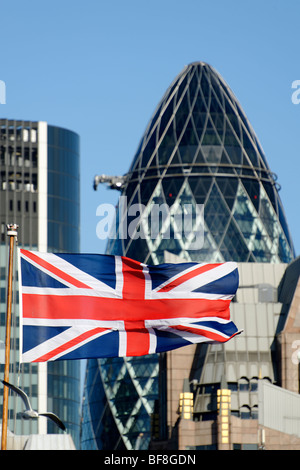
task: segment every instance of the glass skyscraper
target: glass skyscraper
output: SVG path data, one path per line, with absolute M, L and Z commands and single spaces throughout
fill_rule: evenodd
M 294 257 L 294 250 L 283 208 L 278 192 L 279 186 L 271 170 L 255 133 L 235 96 L 219 74 L 207 63 L 197 62 L 189 65 L 177 76 L 166 92 L 150 120 L 122 186 L 122 196 L 126 196 L 127 207 L 138 204 L 144 209 L 135 237 L 116 236 L 108 241 L 107 253 L 124 255 L 148 264 L 164 263 L 166 251 L 178 256 L 184 260 L 202 262 L 219 262 L 226 261 L 272 263 L 289 263 Z M 97 360 L 88 362 L 85 394 L 83 446 L 98 448 L 147 448 L 150 439 L 152 414 L 154 410 L 158 386 L 158 355 L 137 358 Z M 192 237 L 182 235 L 176 215 L 182 214 L 188 206 L 193 230 L 197 230 L 197 205 L 204 206 L 203 243 L 199 249 L 194 249 Z M 151 238 L 151 221 L 149 215 L 154 204 L 165 205 L 170 208 L 167 219 L 160 225 L 156 238 Z M 116 219 L 122 227 L 122 217 L 126 217 L 129 225 L 131 217 L 119 206 Z M 105 429 L 109 429 L 113 434 L 108 446 L 104 441 Z M 105 402 L 105 413 L 101 406 Z
M 15 223 L 19 225 L 18 234 L 18 246 L 23 248 L 42 251 L 59 252 L 66 251 L 79 252 L 79 214 L 80 204 L 79 177 L 79 135 L 69 130 L 49 125 L 45 122 L 24 121 L 0 119 L 0 180 L 1 266 L 1 352 L 1 371 L 5 370 L 3 353 L 5 328 L 8 251 L 9 242 L 6 232 L 6 224 Z M 19 328 L 17 280 L 17 257 L 15 252 L 14 302 L 12 320 L 11 363 L 10 382 L 20 386 L 30 397 L 34 410 L 50 410 L 57 414 L 66 423 L 67 431 L 71 434 L 77 449 L 79 446 L 80 422 L 80 364 L 75 361 L 65 361 L 49 363 L 19 363 Z M 24 421 L 20 415 L 23 405 L 18 397 L 13 394 L 9 401 L 9 429 L 16 434 L 57 433 L 58 429 L 54 424 L 43 418 L 36 420 Z

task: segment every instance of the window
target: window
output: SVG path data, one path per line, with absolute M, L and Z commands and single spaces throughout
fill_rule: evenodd
M 243 405 L 240 409 L 240 418 L 243 419 L 250 419 L 251 417 L 250 407 L 246 405 Z
M 251 410 L 251 418 L 254 419 L 258 419 L 258 405 L 254 405 L 252 409 Z
M 250 391 L 252 392 L 256 392 L 258 389 L 258 381 L 255 379 L 251 379 L 250 384 Z
M 256 444 L 240 444 L 236 443 L 234 444 L 233 445 L 233 450 L 258 450 L 258 445 Z
M 1 287 L 0 290 L 0 299 L 2 303 L 5 303 L 6 301 L 6 289 L 5 287 Z
M 243 377 L 239 380 L 239 391 L 243 392 L 248 391 L 249 391 L 249 382 L 247 378 Z

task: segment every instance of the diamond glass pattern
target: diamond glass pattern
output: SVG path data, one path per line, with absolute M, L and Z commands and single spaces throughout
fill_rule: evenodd
M 189 65 L 179 74 L 166 92 L 150 120 L 133 159 L 122 194 L 127 197 L 127 204 L 139 203 L 145 205 L 145 218 L 140 221 L 142 225 L 148 217 L 151 204 L 165 204 L 173 208 L 173 216 L 168 219 L 169 227 L 160 225 L 160 231 L 153 240 L 150 235 L 149 225 L 144 231 L 146 238 L 130 239 L 110 239 L 107 246 L 107 253 L 127 256 L 149 264 L 164 263 L 164 250 L 175 254 L 188 261 L 207 262 L 219 262 L 223 261 L 289 263 L 294 257 L 294 249 L 277 188 L 276 178 L 270 169 L 258 140 L 239 103 L 220 75 L 208 64 L 197 62 Z M 116 413 L 118 394 L 114 395 L 114 387 L 108 386 L 103 375 L 109 360 L 100 360 L 104 388 L 109 395 L 108 401 L 124 443 L 128 449 L 134 448 L 140 436 L 138 432 L 142 430 L 143 437 L 139 445 L 146 449 L 150 439 L 150 420 L 156 398 L 158 358 L 154 355 L 142 357 L 146 369 L 140 378 L 135 365 L 136 358 L 116 359 L 121 374 L 115 383 L 128 372 L 138 393 L 137 405 L 129 410 L 128 422 L 120 422 Z M 197 250 L 191 250 L 191 239 L 178 236 L 176 221 L 176 207 L 181 209 L 184 200 L 192 205 L 204 204 L 204 235 L 203 246 Z M 170 239 L 163 237 L 166 228 L 170 228 Z M 143 415 L 144 426 L 140 426 L 139 409 Z
M 226 261 L 233 259 L 240 261 L 290 262 L 294 256 L 294 249 L 282 209 L 277 189 L 275 176 L 269 168 L 264 154 L 252 128 L 233 94 L 220 76 L 212 67 L 203 63 L 195 63 L 186 67 L 169 88 L 159 105 L 141 141 L 127 177 L 127 183 L 122 193 L 128 197 L 128 203 L 137 202 L 150 205 L 158 196 L 158 182 L 161 200 L 170 205 L 176 204 L 183 191 L 191 187 L 190 202 L 195 204 L 204 203 L 205 233 L 213 239 L 219 252 L 219 259 Z M 197 257 L 203 261 L 210 261 L 216 257 L 214 244 L 205 255 L 201 248 L 198 253 L 191 253 L 188 240 L 179 244 L 170 239 L 168 249 L 187 260 Z M 162 239 L 159 246 L 147 237 L 140 252 L 135 250 L 135 257 L 147 263 L 150 258 L 156 263 L 163 261 L 163 252 L 166 248 L 166 240 Z M 232 250 L 225 247 L 223 240 L 228 238 L 227 230 L 234 236 L 239 248 Z M 117 240 L 111 240 L 108 247 L 108 253 L 120 253 L 120 245 Z M 123 248 L 122 253 L 126 255 L 132 243 L 136 244 L 136 240 L 122 240 Z M 131 199 L 133 187 L 135 199 Z M 257 241 L 252 240 L 256 233 Z M 257 226 L 258 222 L 260 226 L 259 232 Z

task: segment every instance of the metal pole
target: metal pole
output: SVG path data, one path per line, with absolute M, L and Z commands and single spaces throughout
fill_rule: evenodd
M 11 324 L 12 291 L 13 266 L 13 262 L 14 242 L 17 237 L 17 233 L 18 225 L 14 224 L 7 224 L 7 234 L 10 238 L 9 260 L 8 275 L 7 307 L 6 320 L 6 330 L 5 353 L 5 359 L 4 380 L 9 382 L 10 348 Z M 9 391 L 7 386 L 4 386 L 3 391 L 3 403 L 2 426 L 2 442 L 1 449 L 6 451 L 7 445 L 7 432 L 8 410 L 8 395 Z

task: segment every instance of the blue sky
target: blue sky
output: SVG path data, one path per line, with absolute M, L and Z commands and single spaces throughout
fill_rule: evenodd
M 51 124 L 71 129 L 79 134 L 81 139 L 81 252 L 104 252 L 106 243 L 96 237 L 96 208 L 103 203 L 116 203 L 119 194 L 102 186 L 95 192 L 92 186 L 94 174 L 120 175 L 127 172 L 141 137 L 154 110 L 170 83 L 188 63 L 200 60 L 208 62 L 223 76 L 241 103 L 263 147 L 271 170 L 277 174 L 281 188 L 280 192 L 297 253 L 300 254 L 299 182 L 300 170 L 300 105 L 292 104 L 292 82 L 300 79 L 299 45 L 300 41 L 300 0 L 254 0 L 242 2 L 238 0 L 186 0 L 182 1 L 166 0 L 90 0 L 14 1 L 2 3 L 0 13 L 0 79 L 6 83 L 6 104 L 0 104 L 0 117 L 5 118 L 31 120 L 44 120 Z

